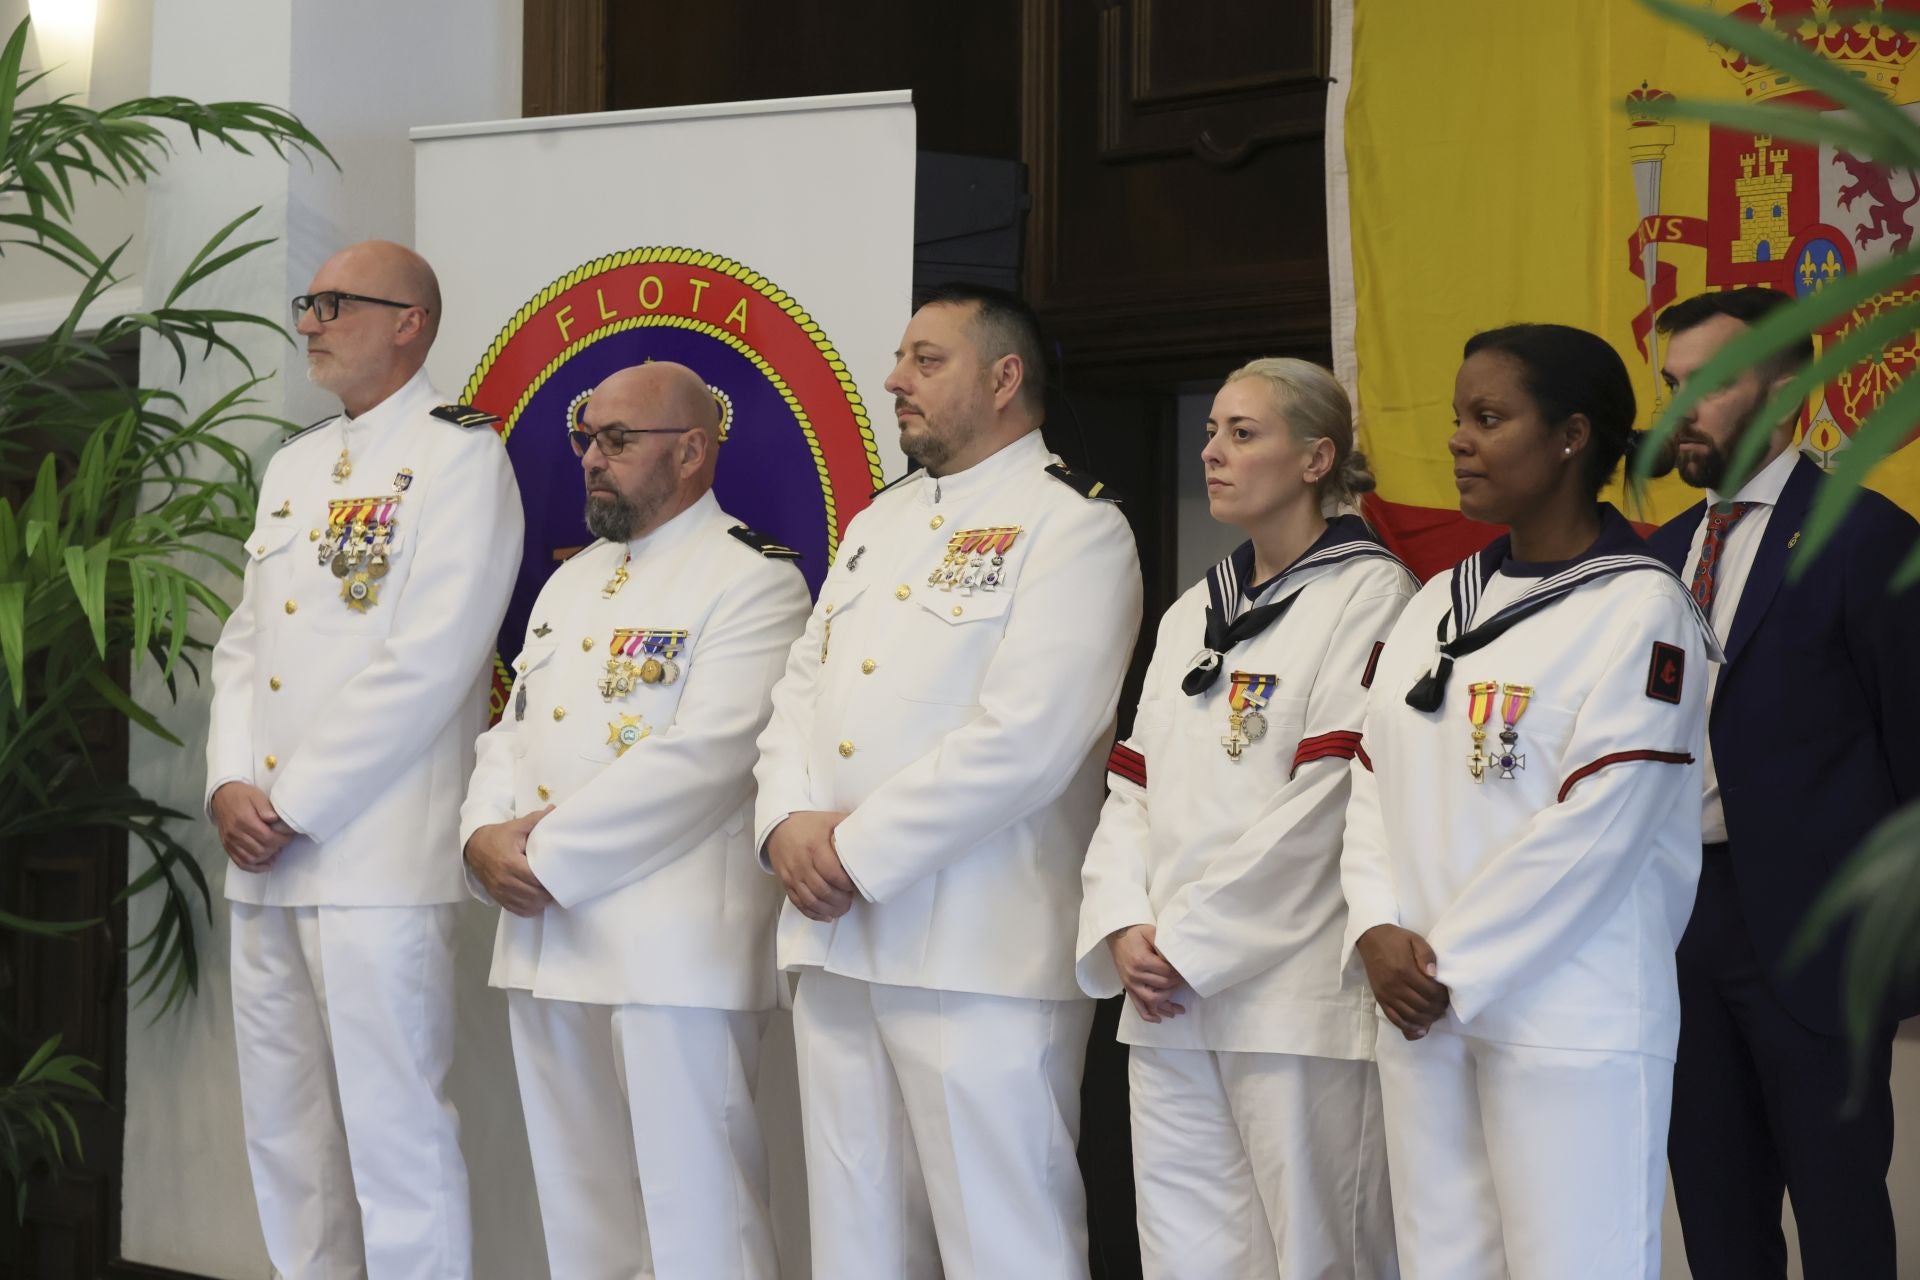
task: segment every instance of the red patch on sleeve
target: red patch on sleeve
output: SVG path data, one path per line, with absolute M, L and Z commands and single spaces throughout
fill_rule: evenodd
M 1146 761 L 1141 753 L 1123 743 L 1116 743 L 1110 753 L 1107 768 L 1113 774 L 1144 788 L 1147 784 Z
M 1364 670 L 1361 682 L 1362 687 L 1370 689 L 1375 677 L 1378 662 L 1384 647 L 1384 641 L 1376 641 L 1372 649 Z
M 1684 676 L 1685 654 L 1680 647 L 1661 642 L 1653 642 L 1645 693 L 1649 698 L 1675 704 L 1681 701 Z
M 1289 773 L 1290 779 L 1303 763 L 1330 757 L 1351 760 L 1355 759 L 1360 752 L 1361 734 L 1354 731 L 1336 731 L 1303 740 L 1298 744 Z

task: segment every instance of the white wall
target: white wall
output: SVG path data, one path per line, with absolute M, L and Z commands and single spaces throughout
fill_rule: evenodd
M 518 116 L 521 13 L 517 0 L 414 0 L 403 6 L 372 0 L 152 0 L 151 81 L 153 91 L 210 99 L 255 99 L 289 107 L 328 143 L 343 169 L 182 148 L 146 196 L 147 283 L 163 289 L 212 230 L 252 206 L 262 206 L 253 233 L 279 242 L 232 270 L 196 300 L 284 317 L 288 298 L 304 289 L 318 263 L 345 242 L 375 236 L 408 240 L 412 223 L 411 125 Z M 226 969 L 225 908 L 216 902 L 214 927 L 203 934 L 204 988 L 184 1010 L 157 1020 L 138 1008 L 129 1017 L 123 1253 L 132 1260 L 233 1280 L 267 1275 L 241 1137 Z M 474 1053 L 472 1042 L 497 1043 L 498 1004 L 480 986 L 486 963 L 471 945 L 486 927 L 473 921 L 463 935 L 461 1007 L 462 1063 L 456 1087 L 474 1179 L 479 1276 L 523 1280 L 544 1275 L 511 1074 L 499 1074 L 497 1051 Z M 189 745 L 182 752 L 135 733 L 131 779 L 149 793 L 190 813 L 200 810 L 207 701 L 205 690 L 189 684 L 164 719 Z M 257 370 L 274 378 L 257 392 L 266 410 L 304 423 L 334 408 L 304 380 L 304 362 L 292 345 L 268 334 L 245 342 Z M 192 367 L 182 392 L 200 405 L 243 376 L 235 362 L 218 357 Z M 205 823 L 186 834 L 217 892 L 226 865 Z M 143 352 L 143 377 L 157 381 L 175 376 L 169 355 Z M 277 432 L 250 428 L 238 432 L 263 460 Z M 166 697 L 148 672 L 137 691 L 154 704 Z M 234 595 L 238 583 L 212 569 L 208 579 Z M 135 904 L 134 934 L 151 904 Z M 475 178 L 475 199 L 483 198 L 488 179 Z
M 91 89 L 85 100 L 98 107 L 148 93 L 152 0 L 99 0 L 91 67 Z M 64 317 L 80 281 L 71 270 L 30 249 L 10 248 L 0 269 L 0 343 L 28 338 L 47 332 Z M 145 255 L 145 189 L 138 185 L 124 191 L 96 185 L 77 189 L 73 230 L 101 254 L 124 241 L 130 242 L 118 263 L 117 275 L 138 277 Z M 0 41 L 5 39 L 28 13 L 28 0 L 0 0 Z M 29 36 L 25 64 L 32 67 L 44 66 L 37 41 Z M 31 90 L 23 102 L 34 103 L 47 100 L 46 85 Z M 7 210 L 24 209 L 24 200 L 6 200 Z M 123 301 L 136 296 L 131 289 L 116 295 Z

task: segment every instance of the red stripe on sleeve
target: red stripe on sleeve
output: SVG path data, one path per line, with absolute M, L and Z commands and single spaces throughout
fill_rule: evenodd
M 1365 750 L 1364 746 L 1356 744 L 1356 758 L 1369 772 L 1373 772 L 1374 767 L 1368 754 Z
M 1564 802 L 1576 784 L 1586 778 L 1611 765 L 1628 762 L 1645 761 L 1672 764 L 1689 764 L 1695 762 L 1692 753 L 1639 749 L 1607 754 L 1581 767 L 1568 776 L 1558 794 L 1557 802 Z
M 1354 731 L 1335 731 L 1302 740 L 1298 745 L 1289 774 L 1290 778 L 1303 763 L 1324 758 L 1335 757 L 1351 760 L 1360 755 L 1361 733 Z
M 1146 761 L 1141 753 L 1123 743 L 1115 743 L 1106 766 L 1110 772 L 1143 788 L 1147 785 Z

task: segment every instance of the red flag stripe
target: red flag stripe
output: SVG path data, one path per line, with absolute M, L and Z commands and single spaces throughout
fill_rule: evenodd
M 1568 776 L 1558 794 L 1557 802 L 1564 802 L 1575 785 L 1587 777 L 1613 764 L 1641 761 L 1671 764 L 1689 764 L 1695 762 L 1692 753 L 1638 749 L 1607 754 L 1581 767 Z
M 1147 786 L 1147 773 L 1145 757 L 1139 752 L 1123 743 L 1116 743 L 1112 749 L 1107 765 L 1109 771 L 1142 787 Z

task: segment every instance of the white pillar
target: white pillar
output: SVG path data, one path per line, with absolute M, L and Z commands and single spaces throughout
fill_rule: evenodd
M 345 243 L 376 237 L 410 241 L 414 214 L 410 126 L 518 116 L 522 6 L 515 0 L 327 0 L 157 0 L 153 6 L 151 92 L 210 100 L 252 99 L 290 108 L 327 143 L 342 166 L 279 160 L 258 146 L 250 158 L 184 140 L 147 194 L 144 284 L 149 303 L 157 301 L 208 235 L 247 208 L 262 207 L 246 235 L 277 242 L 221 274 L 193 300 L 281 317 L 322 260 Z M 140 1006 L 129 1012 L 122 1252 L 130 1260 L 235 1280 L 267 1274 L 241 1136 L 226 960 L 224 858 L 204 821 L 176 832 L 195 848 L 216 895 L 214 929 L 201 931 L 202 991 L 183 1008 L 158 1019 Z M 477 1275 L 494 1280 L 536 1280 L 546 1274 L 506 1045 L 504 1013 L 483 987 L 487 923 L 475 917 L 462 936 L 461 1042 L 454 1084 L 470 1166 L 487 1172 L 473 1180 Z M 161 717 L 187 745 L 183 751 L 132 730 L 130 776 L 144 792 L 191 814 L 200 809 L 208 691 L 183 678 L 180 702 Z M 241 340 L 257 371 L 274 377 L 258 391 L 264 410 L 304 424 L 338 408 L 305 381 L 304 360 L 294 347 L 264 332 Z M 202 406 L 245 376 L 237 361 L 220 356 L 192 365 L 181 391 L 190 406 Z M 141 358 L 144 385 L 170 385 L 178 370 L 169 348 L 149 342 Z M 166 706 L 166 691 L 148 670 L 136 690 L 149 706 Z M 263 463 L 278 434 L 262 427 L 243 436 Z M 151 900 L 134 903 L 131 933 L 137 937 L 151 920 Z M 509 175 L 474 175 L 475 200 Z M 238 582 L 215 569 L 208 579 L 233 596 Z

